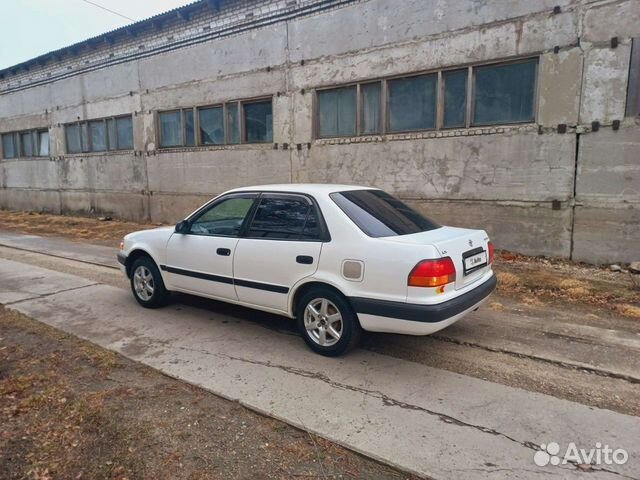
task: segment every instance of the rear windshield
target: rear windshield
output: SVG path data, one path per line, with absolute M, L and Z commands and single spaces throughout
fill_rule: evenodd
M 372 237 L 385 237 L 412 234 L 440 228 L 438 224 L 428 219 L 405 204 L 387 193 L 379 190 L 355 190 L 329 194 L 331 198 L 364 233 Z

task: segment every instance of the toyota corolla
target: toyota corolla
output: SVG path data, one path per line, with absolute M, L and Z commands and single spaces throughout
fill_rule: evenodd
M 118 259 L 130 281 L 134 297 L 142 306 L 152 308 L 164 305 L 171 291 L 188 293 L 270 312 L 296 319 L 300 333 L 309 347 L 316 352 L 328 356 L 340 355 L 357 344 L 362 331 L 425 335 L 447 327 L 480 306 L 497 286 L 492 269 L 493 247 L 485 231 L 441 226 L 387 193 L 375 188 L 325 184 L 289 184 L 248 187 L 229 191 L 211 200 L 174 227 L 165 227 L 128 234 L 122 241 Z

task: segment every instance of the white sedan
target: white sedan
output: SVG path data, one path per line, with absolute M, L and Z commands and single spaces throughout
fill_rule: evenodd
M 362 330 L 417 335 L 430 334 L 450 325 L 478 307 L 497 286 L 492 269 L 493 247 L 485 231 L 440 226 L 387 193 L 375 188 L 325 184 L 289 184 L 247 187 L 229 191 L 211 200 L 175 226 L 135 232 L 127 235 L 122 241 L 118 259 L 130 280 L 135 299 L 144 307 L 162 306 L 172 290 L 242 305 L 294 318 L 305 341 L 315 352 L 329 356 L 339 355 L 357 344 Z

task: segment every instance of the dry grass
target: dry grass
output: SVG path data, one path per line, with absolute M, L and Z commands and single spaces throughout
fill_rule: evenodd
M 158 372 L 71 336 L 0 306 L 0 478 L 6 480 L 111 479 L 215 479 L 368 478 L 380 480 L 414 478 L 351 452 L 341 447 L 275 420 L 254 413 L 237 404 L 163 375 Z
M 616 305 L 616 310 L 621 314 L 625 316 L 637 319 L 640 319 L 640 306 L 633 305 L 627 304 Z
M 40 235 L 66 237 L 75 240 L 88 241 L 105 245 L 117 246 L 120 239 L 128 233 L 138 230 L 157 227 L 156 225 L 116 220 L 101 220 L 93 217 L 65 216 L 40 213 L 0 210 L 0 229 Z
M 637 311 L 640 307 L 640 292 L 636 287 L 637 279 L 629 274 L 612 272 L 606 268 L 590 265 L 574 263 L 565 260 L 528 257 L 508 252 L 500 252 L 496 257 L 495 269 L 498 281 L 498 291 L 516 298 L 524 304 L 531 306 L 539 306 L 547 304 L 582 304 L 587 307 L 593 306 L 630 318 L 638 318 Z
M 521 282 L 520 278 L 515 274 L 509 272 L 499 271 L 496 274 L 498 282 L 499 288 L 511 288 L 519 286 Z

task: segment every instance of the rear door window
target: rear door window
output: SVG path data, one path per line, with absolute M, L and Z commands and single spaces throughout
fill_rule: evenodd
M 329 194 L 331 198 L 364 233 L 372 237 L 384 237 L 411 234 L 432 230 L 440 227 L 440 226 L 394 197 L 385 192 L 378 190 L 355 190 Z
M 299 196 L 275 195 L 264 195 L 261 199 L 247 234 L 248 238 L 260 238 L 280 240 L 320 240 L 320 229 L 316 211 L 313 205 L 308 199 Z

